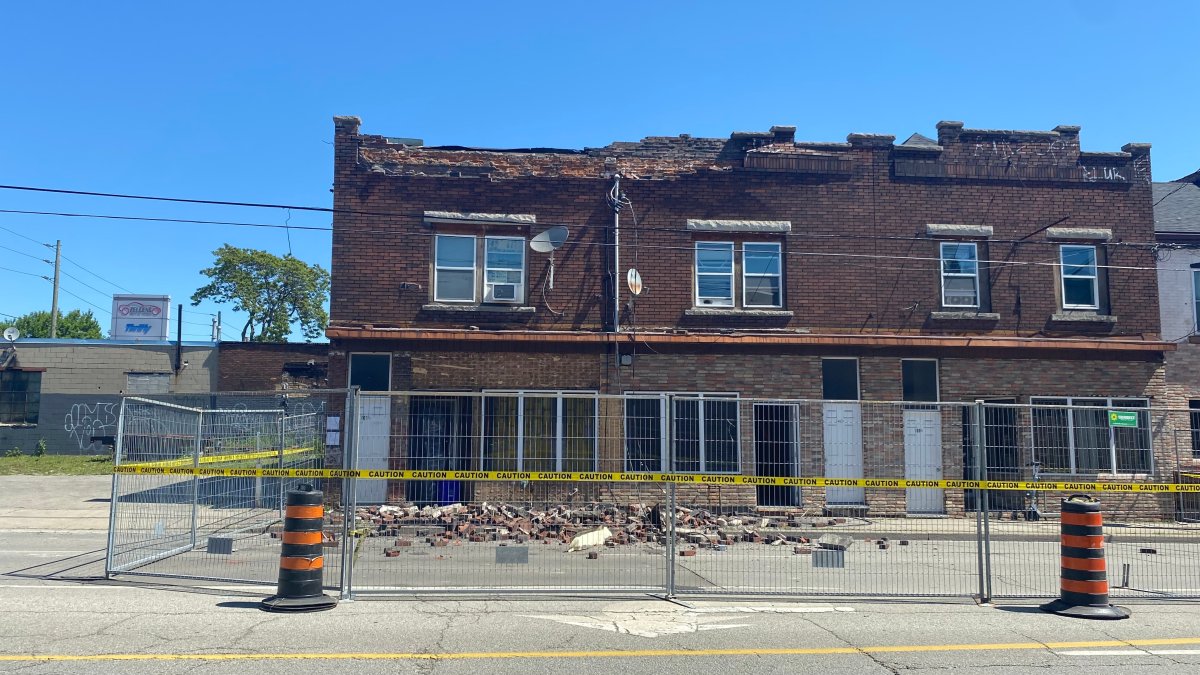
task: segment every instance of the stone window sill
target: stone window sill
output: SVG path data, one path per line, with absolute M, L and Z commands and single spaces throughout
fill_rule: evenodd
M 532 306 L 506 305 L 453 304 L 435 303 L 422 305 L 422 311 L 431 312 L 452 312 L 506 314 L 532 314 L 536 312 L 536 308 Z
M 685 311 L 685 316 L 709 317 L 747 317 L 789 318 L 795 315 L 792 311 L 780 309 L 761 309 L 726 307 L 721 308 L 709 307 L 694 307 Z
M 1081 311 L 1063 311 L 1065 312 L 1055 313 L 1050 317 L 1050 321 L 1056 323 L 1078 323 L 1111 324 L 1117 323 L 1117 317 L 1112 315 L 1104 315 L 1093 312 Z
M 936 321 L 983 321 L 994 322 L 1000 320 L 1000 314 L 998 313 L 967 311 L 935 311 L 930 313 L 930 319 Z

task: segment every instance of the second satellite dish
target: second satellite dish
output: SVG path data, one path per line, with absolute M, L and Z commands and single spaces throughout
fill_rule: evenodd
M 551 290 L 554 286 L 554 251 L 561 247 L 566 242 L 569 232 L 568 228 L 564 226 L 554 226 L 533 237 L 530 242 L 530 248 L 537 253 L 550 253 L 548 284 Z
M 20 333 L 19 329 L 14 326 L 6 328 L 3 332 L 4 339 L 10 342 L 14 342 L 20 337 Z
M 643 287 L 642 279 L 639 272 L 636 269 L 632 268 L 628 270 L 627 277 L 627 285 L 631 294 L 636 297 L 642 293 Z

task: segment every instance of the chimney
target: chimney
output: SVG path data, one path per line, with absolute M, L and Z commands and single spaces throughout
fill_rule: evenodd
M 950 144 L 956 143 L 964 127 L 964 123 L 960 121 L 939 121 L 936 126 L 938 134 L 938 144 L 947 148 Z
M 796 126 L 777 126 L 770 127 L 770 131 L 773 136 L 773 143 L 778 144 L 790 144 L 794 143 Z

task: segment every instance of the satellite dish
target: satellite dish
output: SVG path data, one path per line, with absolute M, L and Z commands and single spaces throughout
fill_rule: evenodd
M 20 337 L 20 333 L 19 329 L 14 326 L 6 328 L 3 332 L 3 338 L 11 343 L 16 341 Z
M 565 242 L 568 236 L 569 232 L 568 228 L 563 226 L 554 226 L 535 236 L 530 242 L 530 246 L 533 251 L 541 253 L 551 253 L 562 246 Z
M 627 277 L 627 285 L 629 290 L 633 296 L 640 296 L 643 290 L 643 283 L 639 272 L 636 269 L 632 268 L 628 270 Z
M 565 243 L 569 233 L 568 227 L 562 226 L 554 226 L 533 237 L 530 242 L 530 248 L 537 253 L 550 253 L 548 284 L 551 290 L 554 286 L 554 252 Z

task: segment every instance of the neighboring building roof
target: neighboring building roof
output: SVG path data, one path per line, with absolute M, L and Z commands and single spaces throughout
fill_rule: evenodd
M 1192 183 L 1200 185 L 1200 170 L 1198 170 L 1176 180 L 1172 182 L 1179 183 Z
M 176 342 L 172 340 L 139 340 L 79 339 L 58 338 L 54 339 L 46 338 L 21 338 L 14 343 L 18 348 L 23 345 L 42 345 L 61 346 L 82 345 L 116 347 L 176 346 Z M 216 348 L 217 343 L 210 341 L 182 341 L 182 347 L 207 347 Z
M 914 133 L 900 145 L 902 146 L 940 148 L 941 146 L 934 140 L 919 133 Z
M 1177 233 L 1200 234 L 1200 185 L 1187 182 L 1153 183 L 1155 231 L 1159 233 Z

